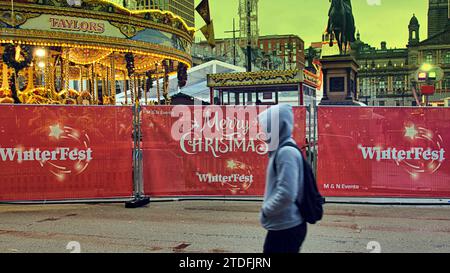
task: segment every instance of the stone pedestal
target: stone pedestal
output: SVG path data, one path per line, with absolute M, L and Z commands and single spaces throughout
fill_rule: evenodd
M 320 105 L 357 105 L 358 96 L 357 83 L 357 78 L 359 66 L 354 58 L 349 55 L 338 55 L 334 56 L 327 56 L 321 59 L 323 74 L 323 83 L 324 95 Z

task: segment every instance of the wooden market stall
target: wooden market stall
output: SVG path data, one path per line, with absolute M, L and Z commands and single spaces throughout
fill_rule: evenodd
M 296 92 L 299 105 L 304 105 L 304 93 L 305 87 L 310 88 L 315 90 L 318 86 L 319 82 L 319 78 L 314 74 L 308 71 L 292 70 L 285 70 L 281 71 L 269 71 L 211 74 L 208 75 L 207 83 L 210 90 L 210 103 L 217 105 L 249 105 L 253 104 L 260 105 L 276 104 L 280 103 L 279 96 L 280 92 Z

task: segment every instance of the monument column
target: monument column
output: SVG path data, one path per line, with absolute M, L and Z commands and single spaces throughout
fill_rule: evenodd
M 323 65 L 324 77 L 323 81 L 324 87 L 324 96 L 320 104 L 323 105 L 357 105 L 356 101 L 358 97 L 357 82 L 356 84 L 357 71 L 359 67 L 354 57 L 347 55 L 337 55 L 333 56 L 327 56 L 321 59 L 322 67 Z

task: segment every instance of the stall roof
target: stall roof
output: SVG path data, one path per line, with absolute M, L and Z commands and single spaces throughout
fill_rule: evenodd
M 208 87 L 218 90 L 223 90 L 237 92 L 260 91 L 287 91 L 298 90 L 298 86 L 303 83 L 304 79 L 303 71 L 299 70 L 276 70 L 274 71 L 242 72 L 240 73 L 222 73 L 208 74 Z

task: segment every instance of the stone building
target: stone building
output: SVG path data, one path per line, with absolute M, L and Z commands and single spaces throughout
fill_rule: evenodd
M 425 63 L 442 68 L 444 75 L 443 80 L 436 85 L 436 93 L 428 99 L 433 106 L 445 106 L 445 98 L 450 98 L 450 39 L 449 0 L 429 0 L 429 15 L 428 38 L 421 41 L 420 32 L 420 21 L 414 14 L 404 32 L 408 31 L 408 42 L 405 48 L 390 48 L 386 41 L 381 42 L 379 47 L 374 47 L 362 41 L 360 33 L 357 34 L 357 39 L 351 46 L 351 53 L 355 58 L 360 66 L 358 78 L 359 101 L 371 106 L 416 106 L 417 102 L 413 95 L 413 88 L 416 71 Z M 307 69 L 312 70 L 312 61 L 327 53 L 321 48 L 329 48 L 325 42 L 312 43 L 305 53 L 305 61 Z
M 269 36 L 260 36 L 257 42 L 257 46 L 252 49 L 252 64 L 259 70 L 284 70 L 297 69 L 301 70 L 305 68 L 305 58 L 304 41 L 299 37 L 295 35 L 271 35 Z M 235 42 L 232 38 L 225 39 L 216 39 L 216 46 L 213 50 L 205 41 L 193 44 L 193 51 L 194 63 L 197 64 L 215 59 L 240 66 L 246 66 L 246 43 L 245 39 L 237 38 Z M 236 54 L 233 53 L 236 44 Z

